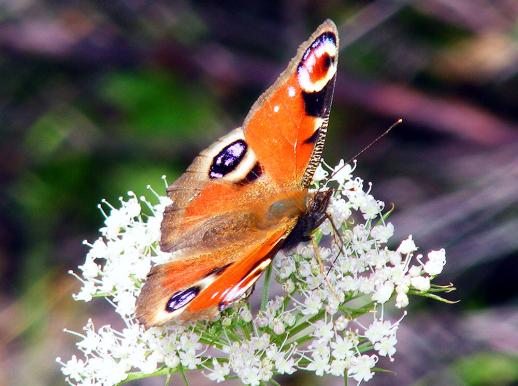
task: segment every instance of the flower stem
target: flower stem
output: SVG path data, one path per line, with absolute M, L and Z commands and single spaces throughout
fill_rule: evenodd
M 263 284 L 263 288 L 261 302 L 260 310 L 263 311 L 265 310 L 269 299 L 269 290 L 271 278 L 272 270 L 272 264 L 270 264 L 267 268 L 265 274 L 265 278 Z
M 189 383 L 187 378 L 182 364 L 180 363 L 178 367 L 179 372 L 185 385 L 185 386 L 189 386 Z
M 149 378 L 158 376 L 169 375 L 173 372 L 172 369 L 165 367 L 162 368 L 152 373 L 145 373 L 139 372 L 129 373 L 126 379 L 117 384 L 119 385 L 119 386 L 135 380 L 137 380 Z

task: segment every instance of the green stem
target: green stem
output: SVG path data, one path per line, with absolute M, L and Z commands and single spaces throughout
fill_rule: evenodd
M 180 363 L 178 367 L 179 372 L 184 382 L 185 386 L 189 386 L 189 383 L 187 378 L 182 364 Z
M 369 302 L 359 308 L 351 308 L 344 305 L 339 306 L 339 310 L 348 315 L 351 319 L 355 319 L 357 317 L 365 314 L 369 312 L 374 309 L 375 303 L 376 302 Z
M 260 310 L 263 311 L 265 310 L 269 299 L 269 290 L 271 278 L 272 270 L 272 264 L 270 264 L 267 268 L 265 274 L 265 278 L 263 284 L 263 288 L 261 302 Z
M 149 378 L 159 376 L 169 375 L 175 372 L 175 370 L 167 367 L 164 367 L 152 373 L 145 373 L 139 372 L 129 373 L 126 379 L 117 384 L 119 385 L 119 386 L 135 380 L 137 380 Z
M 374 348 L 372 344 L 370 343 L 363 343 L 365 344 L 358 345 L 357 348 L 360 353 L 362 353 L 370 351 Z
M 249 340 L 253 332 L 251 323 L 242 322 L 240 325 L 243 333 L 247 340 Z M 246 305 L 244 306 L 248 308 L 249 312 L 250 310 L 248 305 Z
M 294 336 L 309 327 L 317 321 L 323 318 L 325 313 L 325 310 L 321 310 L 321 311 L 312 317 L 300 323 L 287 331 L 288 336 L 292 336 L 291 337 L 287 342 L 289 344 L 296 342 L 300 341 L 299 340 L 304 338 L 305 337 L 301 337 L 295 340 L 292 340 Z
M 310 335 L 305 335 L 293 341 L 288 342 L 291 344 L 295 344 L 297 346 L 301 345 L 309 341 L 314 339 L 314 337 Z
M 430 293 L 421 292 L 417 292 L 409 291 L 409 294 L 434 299 L 434 300 L 449 304 L 455 304 L 459 302 L 461 301 L 459 300 L 455 301 L 451 301 L 447 299 L 441 297 L 437 295 Z
M 300 323 L 294 327 L 290 329 L 290 335 L 294 335 L 302 331 L 310 326 L 323 317 L 325 313 L 325 310 L 320 310 L 317 314 L 303 322 Z
M 195 327 L 195 331 L 199 336 L 200 334 L 200 341 L 205 344 L 209 346 L 213 346 L 219 349 L 221 349 L 224 345 L 219 339 L 219 337 L 208 332 L 208 330 L 203 330 L 198 326 Z

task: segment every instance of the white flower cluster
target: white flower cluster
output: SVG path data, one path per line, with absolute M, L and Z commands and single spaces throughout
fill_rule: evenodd
M 113 385 L 130 380 L 197 369 L 217 383 L 236 375 L 244 384 L 258 385 L 278 374 L 290 374 L 298 370 L 312 371 L 317 375 L 330 374 L 350 378 L 359 383 L 370 380 L 379 357 L 393 358 L 396 351 L 396 333 L 401 319 L 392 322 L 384 318 L 384 304 L 395 298 L 395 305 L 400 308 L 407 307 L 410 293 L 426 295 L 430 292 L 441 292 L 440 288 L 431 284 L 431 279 L 442 271 L 445 263 L 445 250 L 429 252 L 426 257 L 413 254 L 418 250 L 410 236 L 394 251 L 385 246 L 394 231 L 392 224 L 386 222 L 382 213 L 384 205 L 365 190 L 361 179 L 351 177 L 355 167 L 341 163 L 329 172 L 320 166 L 315 176 L 316 184 L 322 188 L 334 186 L 335 192 L 328 210 L 332 221 L 326 221 L 315 234 L 318 244 L 306 243 L 289 252 L 279 252 L 274 261 L 276 276 L 286 293 L 267 302 L 254 318 L 246 305 L 241 304 L 225 311 L 220 319 L 214 322 L 200 322 L 185 326 L 175 325 L 145 330 L 134 319 L 135 302 L 147 274 L 152 265 L 167 261 L 168 255 L 159 251 L 160 225 L 163 211 L 170 199 L 156 195 L 158 203 L 153 205 L 143 197 L 139 199 L 131 192 L 118 209 L 104 202 L 105 226 L 100 230 L 101 236 L 91 245 L 84 264 L 80 266 L 82 287 L 75 300 L 91 301 L 93 297 L 104 297 L 112 304 L 126 326 L 121 332 L 105 325 L 96 330 L 89 320 L 82 334 L 71 332 L 80 338 L 76 346 L 82 354 L 81 360 L 74 356 L 67 361 L 58 360 L 70 385 Z
M 127 379 L 129 373 L 133 370 L 137 369 L 146 374 L 152 373 L 162 366 L 175 368 L 181 365 L 188 369 L 195 369 L 201 362 L 198 353 L 202 346 L 199 342 L 199 336 L 188 329 L 180 326 L 174 328 L 152 329 L 145 331 L 138 325 L 134 323 L 127 323 L 127 327 L 120 332 L 106 325 L 96 330 L 92 321 L 90 319 L 84 328 L 84 334 L 67 331 L 81 338 L 76 347 L 82 352 L 85 359 L 78 359 L 75 355 L 64 364 L 59 357 L 57 361 L 63 366 L 62 370 L 70 384 L 77 385 L 115 385 Z

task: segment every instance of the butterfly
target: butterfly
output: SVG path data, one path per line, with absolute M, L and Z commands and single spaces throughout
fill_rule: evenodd
M 311 233 L 326 219 L 326 210 L 332 194 L 331 190 L 310 192 L 309 187 L 321 157 L 327 129 L 337 69 L 338 51 L 338 34 L 335 24 L 328 19 L 299 47 L 296 55 L 269 89 L 261 95 L 251 108 L 242 126 L 222 137 L 198 155 L 184 173 L 166 190 L 172 202 L 165 210 L 161 226 L 160 249 L 171 254 L 171 261 L 151 268 L 136 303 L 136 318 L 146 327 L 162 325 L 173 320 L 180 322 L 215 318 L 223 309 L 250 295 L 255 283 L 280 249 L 289 250 L 302 241 L 310 241 Z

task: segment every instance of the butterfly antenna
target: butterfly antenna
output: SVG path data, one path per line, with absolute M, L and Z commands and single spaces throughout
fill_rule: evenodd
M 350 164 L 352 161 L 356 159 L 367 150 L 375 144 L 382 138 L 388 134 L 395 127 L 403 122 L 403 119 L 400 118 L 395 122 L 384 132 L 372 141 L 359 152 L 342 165 L 341 167 L 336 170 L 330 175 L 328 179 L 330 179 L 343 169 L 346 165 Z
M 354 160 L 363 153 L 385 136 L 395 127 L 404 121 L 400 118 L 395 122 L 386 130 L 372 141 L 359 152 L 331 174 L 329 180 L 347 165 Z M 338 258 L 340 254 L 344 254 L 344 249 L 343 251 L 344 244 L 343 240 L 338 229 L 334 223 L 331 216 L 326 213 L 326 217 L 330 222 L 336 237 L 337 235 L 340 243 L 336 243 L 339 245 L 339 251 L 337 255 L 334 259 L 326 274 L 325 273 L 326 280 L 333 266 Z

